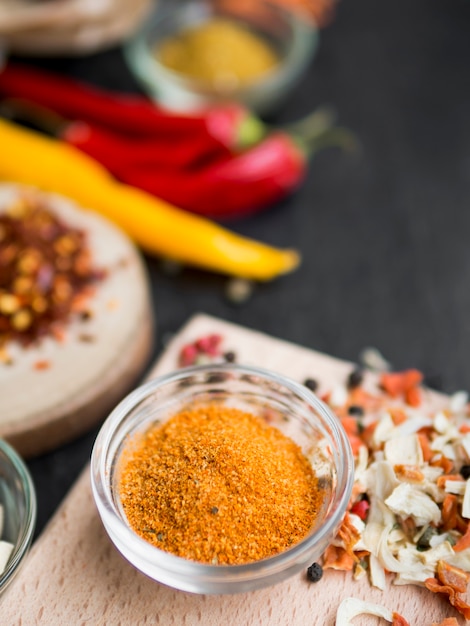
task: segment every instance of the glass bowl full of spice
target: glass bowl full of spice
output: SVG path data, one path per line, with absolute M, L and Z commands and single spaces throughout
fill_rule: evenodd
M 28 552 L 32 541 L 36 520 L 36 498 L 35 489 L 27 467 L 21 458 L 11 446 L 4 440 L 0 438 L 0 594 L 2 594 L 18 572 Z
M 117 548 L 135 567 L 157 581 L 178 589 L 199 593 L 231 593 L 248 591 L 273 584 L 305 569 L 321 555 L 333 538 L 345 512 L 351 491 L 354 471 L 352 455 L 347 437 L 338 420 L 322 402 L 306 387 L 272 372 L 233 364 L 217 364 L 189 367 L 150 381 L 130 394 L 113 411 L 100 430 L 92 452 L 92 485 L 96 504 L 106 530 Z
M 278 106 L 297 83 L 311 61 L 318 42 L 318 30 L 314 23 L 286 6 L 266 0 L 185 0 L 178 2 L 162 0 L 136 36 L 130 39 L 124 50 L 130 68 L 151 96 L 165 106 L 173 109 L 186 110 L 221 101 L 232 100 L 240 102 L 258 113 L 269 113 Z

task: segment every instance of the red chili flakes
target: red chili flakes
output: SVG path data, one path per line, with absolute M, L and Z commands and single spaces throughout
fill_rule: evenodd
M 381 375 L 380 384 L 384 391 L 394 398 L 403 397 L 407 404 L 415 407 L 421 405 L 421 394 L 420 385 L 423 379 L 422 373 L 414 368 L 400 372 L 386 372 Z
M 18 341 L 25 347 L 48 335 L 58 340 L 64 340 L 64 328 L 74 314 L 82 310 L 84 301 L 93 293 L 92 286 L 105 277 L 105 272 L 93 267 L 91 253 L 87 245 L 85 232 L 69 226 L 50 210 L 44 200 L 25 195 L 0 214 L 0 346 L 4 346 L 8 341 Z

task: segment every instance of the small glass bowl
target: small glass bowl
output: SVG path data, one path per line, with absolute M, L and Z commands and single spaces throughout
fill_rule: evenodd
M 19 570 L 27 554 L 32 541 L 36 520 L 36 498 L 35 489 L 29 472 L 20 457 L 9 444 L 0 438 L 0 502 L 3 507 L 4 521 L 1 539 L 14 545 L 12 553 L 5 569 L 0 576 L 0 594 L 4 592 L 7 587 Z
M 218 0 L 185 0 L 178 2 L 171 0 L 161 0 L 153 13 L 138 32 L 124 47 L 125 57 L 131 70 L 151 97 L 167 108 L 182 111 L 196 109 L 216 102 L 232 100 L 240 102 L 258 114 L 270 113 L 278 107 L 297 83 L 312 59 L 318 44 L 318 30 L 314 25 L 303 20 L 297 14 L 265 0 L 237 3 Z M 276 68 L 248 85 L 212 85 L 185 76 L 169 69 L 159 62 L 155 55 L 155 48 L 162 40 L 187 28 L 203 23 L 215 16 L 237 21 L 272 44 L 279 57 L 280 61 Z
M 181 590 L 204 594 L 246 592 L 276 583 L 306 568 L 319 558 L 335 535 L 349 501 L 354 476 L 354 463 L 347 435 L 334 414 L 306 387 L 277 374 L 261 369 L 227 364 L 187 368 L 152 380 L 134 391 L 121 402 L 106 420 L 99 433 L 92 452 L 91 477 L 94 498 L 105 528 L 117 548 L 130 563 L 154 580 Z M 327 494 L 323 509 L 318 515 L 315 525 L 304 539 L 285 551 L 269 558 L 240 565 L 210 565 L 188 560 L 160 550 L 137 535 L 128 524 L 121 506 L 117 485 L 120 456 L 129 436 L 144 431 L 157 421 L 162 422 L 189 406 L 214 404 L 233 407 L 263 416 L 269 415 L 269 422 L 297 443 L 310 461 Z

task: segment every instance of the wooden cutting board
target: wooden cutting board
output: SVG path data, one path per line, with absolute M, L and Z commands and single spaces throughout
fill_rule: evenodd
M 0 437 L 7 439 L 23 456 L 28 457 L 50 450 L 78 436 L 96 424 L 127 392 L 141 373 L 148 360 L 152 344 L 153 322 L 146 271 L 139 252 L 126 235 L 107 220 L 55 194 L 45 194 L 29 189 L 29 193 L 44 200 L 51 211 L 55 212 L 67 225 L 85 231 L 94 266 L 107 272 L 105 279 L 97 284 L 95 292 L 87 302 L 88 314 L 85 319 L 76 318 L 67 326 L 63 341 L 45 337 L 40 344 L 24 348 L 17 344 L 8 344 L 9 363 L 0 361 Z M 25 193 L 25 188 L 10 184 L 0 184 L 0 212 Z
M 312 584 L 301 574 L 269 588 L 249 593 L 221 596 L 203 596 L 177 591 L 154 582 L 136 570 L 117 552 L 104 531 L 91 494 L 88 466 L 34 547 L 22 569 L 1 602 L 1 623 L 10 625 L 41 624 L 62 626 L 66 624 L 135 625 L 145 624 L 219 626 L 223 624 L 239 626 L 269 625 L 334 626 L 337 606 L 344 597 L 352 596 L 389 607 L 406 617 L 412 626 L 430 626 L 448 616 L 457 616 L 456 612 L 438 596 L 416 586 L 388 586 L 385 592 L 371 587 L 366 579 L 354 582 L 349 574 L 327 570 L 319 583 Z M 299 381 L 311 376 L 320 381 L 322 390 L 337 382 L 344 382 L 353 365 L 205 315 L 198 315 L 192 319 L 172 341 L 154 369 L 152 375 L 162 374 L 176 368 L 177 353 L 183 344 L 211 332 L 221 333 L 224 338 L 224 348 L 235 351 L 239 363 L 263 366 L 283 373 Z M 386 623 L 377 619 L 360 616 L 354 620 L 354 625 L 369 626 Z M 464 618 L 458 617 L 458 624 L 465 624 Z M 443 402 L 436 394 L 435 403 Z

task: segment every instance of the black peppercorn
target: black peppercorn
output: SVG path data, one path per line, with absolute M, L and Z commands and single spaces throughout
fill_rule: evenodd
M 460 470 L 460 473 L 465 480 L 468 480 L 466 479 L 470 478 L 470 465 L 466 464 L 468 465 L 463 465 Z
M 357 405 L 350 405 L 348 409 L 348 413 L 353 416 L 360 417 L 364 416 L 364 410 L 361 406 Z
M 358 367 L 358 368 L 354 369 L 349 375 L 347 381 L 347 387 L 350 389 L 356 388 L 360 386 L 363 380 L 364 376 L 364 374 L 362 369 Z
M 228 351 L 223 355 L 226 362 L 232 363 L 236 361 L 236 355 L 234 351 Z
M 303 384 L 309 389 L 313 392 L 315 392 L 318 388 L 318 383 L 315 379 L 311 378 L 307 378 L 304 382 Z
M 316 562 L 314 562 L 307 570 L 307 578 L 312 582 L 317 582 L 322 578 L 323 574 L 323 570 L 320 564 Z

